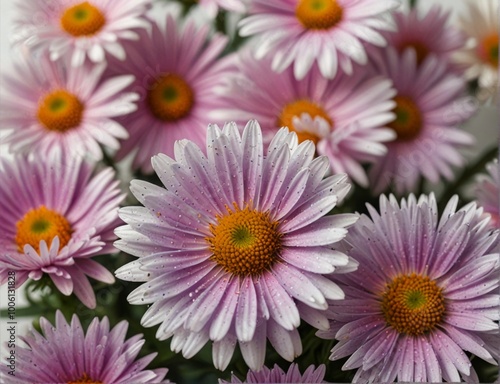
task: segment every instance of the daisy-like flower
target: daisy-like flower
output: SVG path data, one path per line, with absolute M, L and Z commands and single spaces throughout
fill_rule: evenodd
M 484 94 L 484 98 L 489 98 L 496 95 L 498 91 L 499 42 L 499 21 L 498 17 L 499 9 L 499 0 L 474 0 L 467 2 L 468 9 L 459 19 L 460 23 L 459 25 L 469 38 L 466 48 L 454 55 L 455 62 L 460 66 L 464 67 L 465 71 L 464 75 L 470 80 L 477 79 L 480 87 Z
M 478 205 L 484 209 L 485 213 L 491 216 L 491 225 L 497 228 L 500 228 L 500 169 L 498 163 L 498 159 L 486 165 L 486 167 L 488 174 L 481 174 L 476 178 L 475 195 Z
M 72 66 L 82 65 L 87 57 L 93 62 L 98 63 L 106 60 L 107 53 L 121 60 L 125 60 L 126 52 L 121 45 L 122 41 L 138 39 L 137 29 L 149 27 L 149 23 L 144 17 L 150 0 L 54 0 L 49 1 L 29 0 L 17 1 L 20 16 L 17 22 L 18 28 L 14 37 L 14 41 L 45 52 L 50 52 L 50 58 L 55 61 L 66 55 L 70 57 Z
M 438 5 L 433 5 L 425 15 L 419 15 L 420 11 L 417 6 L 406 12 L 404 11 L 394 13 L 393 15 L 396 26 L 395 31 L 384 31 L 382 34 L 387 41 L 388 45 L 393 46 L 401 53 L 405 50 L 410 47 L 416 51 L 417 63 L 419 66 L 429 54 L 435 55 L 441 60 L 445 60 L 450 63 L 452 54 L 465 45 L 466 39 L 464 34 L 453 26 L 450 26 L 448 21 L 450 13 L 444 10 Z
M 115 238 L 113 231 L 119 223 L 118 214 L 118 206 L 124 196 L 120 192 L 117 181 L 113 180 L 114 172 L 109 167 L 92 177 L 92 167 L 79 157 L 58 159 L 36 158 L 29 160 L 23 157 L 16 157 L 13 161 L 0 160 L 0 169 L 2 180 L 0 187 L 0 209 L 2 216 L 0 223 L 0 284 L 7 283 L 9 271 L 16 271 L 16 288 L 20 287 L 28 278 L 39 280 L 45 274 L 49 276 L 56 287 L 65 295 L 69 295 L 73 292 L 86 306 L 93 308 L 96 304 L 95 295 L 87 277 L 110 284 L 114 282 L 114 277 L 107 269 L 91 258 L 94 256 L 117 252 L 112 243 Z
M 93 319 L 85 333 L 77 315 L 73 315 L 70 324 L 66 321 L 62 313 L 57 310 L 56 315 L 55 327 L 46 319 L 42 317 L 39 322 L 42 334 L 32 328 L 31 333 L 19 337 L 27 346 L 16 346 L 16 353 L 15 376 L 7 375 L 7 368 L 2 364 L 2 371 L 12 384 L 23 383 L 104 383 L 108 384 L 143 383 L 169 383 L 163 380 L 168 370 L 164 368 L 150 370 L 144 369 L 154 358 L 158 353 L 153 353 L 139 359 L 137 357 L 144 342 L 141 333 L 125 340 L 128 327 L 128 323 L 124 320 L 111 329 L 108 318 L 104 317 L 100 322 L 98 318 Z
M 470 145 L 475 141 L 471 135 L 457 128 L 457 126 L 467 120 L 476 110 L 465 95 L 465 84 L 463 79 L 448 72 L 446 63 L 431 55 L 418 66 L 416 52 L 412 49 L 407 49 L 400 55 L 392 46 L 383 52 L 372 55 L 375 71 L 391 79 L 398 94 L 394 98 L 396 105 L 394 109 L 396 119 L 388 125 L 397 134 L 397 140 L 387 143 L 388 153 L 373 165 L 369 175 L 375 193 L 379 193 L 392 185 L 398 194 L 414 190 L 421 176 L 436 184 L 443 177 L 449 180 L 455 178 L 451 166 L 463 166 L 464 160 L 458 150 Z
M 134 160 L 132 165 L 134 169 L 140 168 L 147 173 L 152 172 L 150 157 L 159 153 L 173 154 L 174 141 L 186 138 L 201 145 L 206 137 L 207 115 L 215 106 L 217 97 L 214 90 L 223 80 L 227 61 L 217 59 L 227 43 L 227 38 L 221 35 L 216 35 L 209 41 L 209 26 L 196 27 L 194 19 L 188 19 L 182 27 L 169 13 L 166 18 L 165 30 L 155 23 L 150 34 L 146 31 L 140 32 L 140 41 L 124 43 L 129 57 L 125 62 L 113 61 L 110 66 L 110 74 L 124 74 L 129 73 L 135 75 L 135 82 L 128 88 L 139 93 L 141 97 L 137 111 L 119 120 L 129 131 L 130 136 L 123 144 L 116 157 L 119 161 L 134 150 Z
M 313 365 L 309 366 L 303 374 L 301 374 L 297 364 L 291 364 L 287 372 L 283 371 L 277 364 L 271 369 L 264 367 L 259 372 L 249 371 L 245 381 L 242 381 L 232 373 L 231 381 L 226 381 L 219 378 L 219 384 L 238 383 L 316 383 L 324 383 L 325 365 L 321 365 L 317 368 Z
M 4 78 L 5 84 L 0 111 L 0 129 L 10 130 L 9 135 L 2 140 L 9 144 L 11 152 L 36 153 L 48 158 L 55 152 L 64 152 L 83 156 L 89 154 L 94 160 L 102 159 L 102 150 L 99 144 L 116 151 L 119 147 L 118 139 L 128 138 L 127 131 L 114 119 L 118 116 L 126 114 L 136 109 L 134 102 L 137 98 L 137 94 L 122 92 L 133 81 L 132 76 L 120 76 L 101 83 L 102 74 L 106 65 L 89 66 L 85 65 L 75 68 L 68 68 L 63 61 L 53 62 L 43 55 L 37 60 L 21 61 L 16 68 L 16 76 Z
M 465 350 L 492 364 L 497 365 L 481 337 L 498 330 L 500 295 L 498 295 L 500 255 L 490 249 L 499 233 L 490 231 L 487 226 L 488 219 L 480 219 L 482 211 L 473 202 L 457 211 L 457 195 L 449 201 L 439 220 L 434 195 L 422 196 L 417 200 L 413 194 L 399 204 L 392 194 L 389 198 L 382 195 L 380 199 L 380 214 L 368 204 L 369 217 L 363 214 L 354 227 L 350 229 L 345 241 L 348 255 L 359 262 L 359 270 L 338 277 L 346 296 L 345 300 L 330 303 L 329 315 L 332 320 L 330 331 L 317 333 L 320 336 L 339 340 L 332 350 L 331 361 L 350 356 L 342 369 L 358 369 L 353 381 L 362 383 L 417 382 L 459 382 L 461 377 L 479 382 Z
M 386 42 L 379 31 L 391 29 L 391 24 L 388 19 L 389 13 L 401 3 L 396 0 L 377 1 L 373 0 L 252 0 L 249 7 L 249 16 L 240 22 L 240 36 L 257 36 L 258 42 L 255 54 L 258 59 L 268 55 L 273 55 L 272 69 L 279 72 L 293 64 L 293 73 L 297 79 L 302 79 L 316 61 L 323 76 L 332 79 L 336 74 L 339 65 L 347 74 L 352 74 L 352 61 L 361 64 L 367 64 L 367 57 L 363 43 L 385 46 Z
M 364 186 L 368 186 L 368 179 L 361 163 L 376 160 L 387 153 L 384 143 L 395 138 L 394 131 L 383 127 L 395 118 L 391 111 L 395 105 L 392 99 L 395 95 L 391 81 L 381 76 L 371 76 L 364 67 L 356 67 L 355 75 L 350 76 L 340 73 L 332 80 L 324 78 L 316 68 L 312 69 L 303 80 L 296 80 L 290 67 L 282 73 L 273 72 L 269 58 L 258 62 L 246 52 L 242 53 L 236 65 L 238 70 L 228 75 L 229 85 L 225 91 L 219 109 L 212 112 L 211 116 L 216 120 L 235 121 L 242 124 L 249 119 L 256 118 L 260 123 L 264 132 L 265 144 L 269 142 L 279 128 L 285 126 L 297 133 L 299 141 L 312 140 L 317 146 L 317 153 L 328 157 L 334 173 L 346 173 L 354 180 Z
M 121 239 L 114 243 L 116 247 L 139 258 L 116 271 L 116 276 L 127 281 L 145 282 L 128 296 L 130 304 L 151 304 L 142 320 L 142 326 L 149 327 L 160 324 L 156 336 L 161 340 L 172 337 L 171 348 L 189 358 L 198 352 L 208 340 L 213 340 L 213 365 L 222 370 L 227 367 L 237 343 L 248 366 L 257 371 L 264 365 L 267 338 L 282 357 L 291 362 L 303 350 L 297 329 L 302 319 L 319 329 L 329 326 L 323 312 L 327 307 L 326 299 L 343 299 L 343 294 L 332 280 L 323 275 L 355 268 L 355 264 L 343 253 L 331 249 L 331 245 L 346 236 L 346 227 L 357 221 L 354 213 L 325 216 L 350 189 L 344 174 L 323 178 L 328 168 L 328 160 L 323 157 L 313 159 L 314 145 L 310 140 L 299 145 L 296 134 L 285 129 L 280 130 L 264 154 L 261 132 L 257 122 L 251 121 L 246 126 L 241 137 L 236 124 L 226 124 L 222 131 L 215 125 L 208 126 L 207 156 L 192 142 L 186 140 L 176 143 L 175 160 L 161 154 L 152 158 L 153 167 L 167 189 L 137 180 L 132 182 L 131 191 L 145 207 L 125 207 L 120 210 L 120 217 L 128 224 L 115 230 Z

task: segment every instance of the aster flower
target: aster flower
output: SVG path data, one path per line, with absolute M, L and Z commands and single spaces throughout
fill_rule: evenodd
M 211 113 L 211 117 L 217 120 L 235 120 L 240 124 L 255 117 L 261 124 L 264 132 L 265 144 L 269 142 L 279 128 L 285 126 L 297 133 L 300 141 L 311 140 L 317 145 L 317 153 L 328 157 L 334 173 L 347 173 L 350 177 L 363 186 L 368 185 L 368 179 L 361 163 L 376 160 L 387 153 L 384 143 L 395 138 L 394 131 L 383 127 L 395 118 L 391 111 L 395 104 L 392 99 L 395 94 L 391 81 L 381 76 L 371 76 L 365 67 L 356 66 L 355 75 L 350 76 L 340 73 L 332 80 L 324 78 L 316 68 L 312 69 L 303 80 L 297 81 L 291 68 L 279 73 L 273 72 L 269 58 L 257 62 L 247 51 L 242 53 L 236 65 L 237 69 L 228 75 L 229 86 L 225 90 L 221 99 L 220 108 Z
M 498 18 L 499 8 L 499 0 L 475 0 L 467 2 L 467 11 L 459 19 L 459 27 L 470 37 L 467 46 L 462 50 L 454 55 L 455 62 L 465 70 L 464 74 L 467 79 L 471 80 L 478 79 L 478 83 L 484 94 L 484 98 L 490 98 L 498 93 L 498 75 L 499 55 L 498 51 L 499 43 L 499 22 Z
M 375 194 L 380 192 L 392 185 L 398 194 L 414 190 L 421 176 L 436 184 L 442 177 L 450 180 L 455 177 L 451 166 L 462 166 L 464 161 L 459 149 L 469 146 L 475 141 L 471 135 L 456 127 L 471 117 L 476 110 L 465 95 L 465 84 L 463 79 L 448 72 L 446 63 L 431 55 L 418 67 L 416 52 L 412 49 L 407 49 L 400 55 L 392 46 L 383 52 L 379 51 L 372 56 L 375 71 L 391 79 L 398 94 L 394 98 L 396 105 L 394 109 L 396 119 L 388 125 L 396 132 L 397 140 L 387 144 L 388 153 L 373 165 L 369 175 Z
M 26 346 L 16 346 L 16 365 L 15 376 L 7 376 L 5 364 L 1 368 L 9 379 L 9 383 L 102 383 L 110 384 L 131 383 L 166 383 L 170 381 L 162 381 L 168 370 L 164 369 L 148 370 L 144 368 L 153 360 L 157 353 L 153 353 L 142 358 L 136 359 L 144 342 L 140 334 L 125 340 L 128 327 L 127 321 L 122 321 L 110 330 L 109 318 L 105 317 L 100 321 L 97 317 L 93 319 L 85 334 L 77 314 L 73 315 L 70 324 L 66 321 L 62 313 L 57 310 L 56 315 L 55 327 L 45 318 L 40 318 L 40 326 L 42 334 L 33 329 L 25 336 L 19 336 Z
M 97 63 L 105 61 L 108 53 L 123 61 L 127 55 L 121 44 L 124 41 L 139 38 L 136 29 L 148 27 L 149 23 L 144 17 L 149 0 L 90 0 L 86 1 L 76 0 L 53 0 L 49 2 L 36 0 L 25 0 L 16 2 L 19 12 L 18 29 L 14 37 L 15 42 L 46 52 L 50 52 L 50 58 L 55 61 L 66 55 L 70 57 L 72 66 L 82 65 L 87 57 L 93 62 Z
M 475 188 L 475 195 L 478 205 L 484 209 L 485 213 L 491 216 L 491 225 L 497 228 L 500 228 L 500 171 L 498 163 L 498 159 L 487 164 L 486 167 L 488 174 L 482 174 L 477 177 Z
M 119 120 L 129 131 L 130 136 L 123 144 L 117 155 L 119 161 L 133 151 L 134 160 L 132 165 L 134 169 L 141 168 L 143 172 L 152 173 L 150 157 L 160 152 L 172 156 L 174 141 L 186 138 L 199 144 L 203 143 L 206 133 L 206 116 L 216 103 L 215 87 L 222 81 L 226 66 L 225 61 L 217 60 L 227 42 L 227 38 L 221 35 L 216 35 L 208 41 L 209 26 L 196 27 L 193 19 L 188 19 L 182 27 L 171 15 L 167 15 L 165 30 L 155 23 L 150 34 L 145 31 L 140 32 L 140 41 L 123 44 L 130 58 L 124 62 L 112 61 L 109 74 L 121 74 L 130 73 L 135 76 L 135 81 L 128 89 L 139 93 L 141 97 L 137 111 Z
M 319 329 L 329 325 L 322 313 L 327 307 L 326 299 L 343 299 L 343 294 L 332 280 L 324 276 L 341 268 L 356 268 L 343 253 L 331 250 L 330 246 L 346 236 L 346 227 L 356 221 L 357 216 L 352 214 L 326 215 L 349 190 L 345 175 L 337 175 L 322 179 L 328 168 L 328 160 L 323 157 L 313 159 L 314 145 L 309 140 L 299 145 L 296 134 L 283 129 L 279 131 L 264 155 L 261 132 L 257 122 L 251 121 L 246 126 L 241 137 L 236 124 L 226 124 L 222 131 L 215 125 L 209 125 L 207 140 L 207 158 L 193 142 L 187 140 L 175 143 L 175 160 L 161 154 L 152 158 L 153 167 L 167 189 L 137 180 L 132 182 L 131 191 L 145 207 L 125 207 L 120 210 L 120 217 L 128 224 L 115 230 L 121 239 L 114 243 L 116 247 L 139 258 L 115 271 L 119 279 L 145 283 L 134 290 L 128 297 L 130 304 L 151 304 L 142 319 L 142 326 L 149 327 L 160 324 L 156 336 L 161 340 L 172 337 L 171 348 L 189 358 L 195 355 L 209 339 L 213 341 L 213 363 L 219 369 L 226 369 L 237 342 L 245 361 L 252 370 L 259 370 L 264 364 L 267 338 L 283 358 L 291 362 L 302 350 L 298 327 L 302 319 Z
M 5 84 L 0 111 L 0 129 L 8 129 L 11 133 L 3 140 L 9 144 L 11 152 L 38 153 L 45 157 L 57 152 L 64 152 L 83 156 L 89 154 L 94 160 L 100 160 L 102 156 L 101 144 L 113 150 L 119 149 L 119 140 L 128 137 L 127 131 L 114 119 L 135 110 L 136 94 L 122 92 L 133 80 L 131 76 L 118 76 L 101 83 L 102 74 L 105 68 L 104 64 L 93 66 L 84 65 L 77 68 L 68 68 L 63 61 L 53 62 L 43 55 L 37 60 L 21 61 L 16 67 L 16 75 L 4 77 Z
M 395 47 L 400 54 L 409 47 L 415 49 L 417 60 L 419 66 L 429 54 L 437 56 L 440 60 L 444 60 L 450 63 L 452 54 L 465 45 L 466 38 L 462 32 L 454 27 L 449 25 L 449 18 L 450 12 L 444 10 L 438 5 L 434 5 L 429 9 L 427 13 L 422 15 L 419 8 L 415 7 L 408 11 L 395 12 L 393 15 L 396 26 L 395 31 L 384 31 L 382 34 L 389 45 Z
M 92 259 L 93 256 L 116 252 L 111 242 L 116 239 L 112 231 L 119 224 L 118 213 L 118 206 L 124 197 L 118 188 L 118 182 L 113 180 L 114 174 L 110 167 L 92 177 L 92 167 L 78 157 L 55 160 L 35 158 L 30 160 L 23 157 L 15 157 L 14 162 L 0 159 L 0 170 L 3 181 L 0 185 L 0 209 L 3 218 L 0 222 L 0 284 L 6 284 L 8 277 L 8 271 L 16 271 L 16 288 L 20 287 L 27 279 L 40 280 L 44 274 L 49 276 L 57 289 L 65 295 L 73 293 L 88 307 L 93 308 L 96 304 L 95 295 L 87 277 L 110 284 L 114 282 L 114 277 L 107 269 Z
M 253 0 L 249 7 L 249 16 L 240 22 L 240 36 L 257 36 L 258 42 L 255 54 L 258 59 L 268 55 L 273 55 L 272 69 L 279 72 L 293 64 L 293 73 L 297 79 L 303 79 L 315 61 L 323 76 L 331 79 L 335 77 L 339 65 L 347 74 L 352 74 L 352 61 L 362 65 L 367 63 L 367 57 L 363 43 L 385 46 L 385 41 L 379 31 L 391 29 L 391 24 L 388 19 L 389 12 L 399 5 L 399 1 L 393 0 L 378 1 L 368 0 Z
M 303 375 L 301 374 L 297 364 L 291 364 L 287 372 L 283 371 L 277 364 L 271 369 L 264 367 L 259 372 L 249 371 L 245 381 L 242 381 L 232 374 L 231 381 L 226 381 L 219 378 L 219 384 L 234 383 L 324 383 L 325 365 L 321 365 L 317 368 L 313 365 L 309 366 L 306 370 Z
M 435 198 L 432 194 L 417 199 L 412 195 L 398 203 L 394 196 L 380 198 L 380 214 L 368 204 L 369 217 L 363 214 L 344 240 L 348 255 L 359 262 L 358 270 L 337 278 L 346 294 L 345 300 L 330 303 L 329 316 L 332 320 L 330 331 L 320 332 L 318 336 L 340 340 L 332 350 L 331 361 L 350 356 L 342 369 L 357 369 L 353 382 L 440 382 L 444 380 L 457 383 L 461 378 L 479 382 L 465 350 L 493 365 L 497 365 L 483 339 L 489 333 L 498 332 L 500 296 L 497 291 L 498 285 L 499 254 L 491 249 L 499 231 L 491 232 L 487 226 L 488 219 L 481 220 L 482 210 L 470 203 L 457 211 L 458 197 L 451 198 L 439 220 Z

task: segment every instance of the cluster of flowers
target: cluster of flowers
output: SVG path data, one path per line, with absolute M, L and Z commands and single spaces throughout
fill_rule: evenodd
M 89 309 L 97 308 L 95 289 L 88 278 L 107 285 L 119 280 L 143 283 L 127 295 L 129 304 L 148 305 L 140 323 L 144 328 L 157 326 L 156 339 L 171 339 L 171 350 L 190 360 L 210 341 L 214 368 L 227 370 L 237 349 L 250 370 L 244 382 L 324 382 L 329 356 L 318 356 L 317 366 L 265 367 L 270 350 L 290 363 L 304 352 L 300 326 L 307 325 L 320 340 L 335 340 L 329 360 L 345 359 L 342 370 L 354 370 L 353 382 L 479 381 L 471 355 L 497 366 L 500 312 L 499 277 L 500 180 L 498 162 L 489 162 L 486 173 L 477 177 L 475 197 L 460 208 L 458 195 L 440 202 L 433 193 L 419 195 L 423 179 L 433 184 L 455 180 L 465 161 L 462 150 L 474 144 L 476 138 L 459 127 L 475 113 L 478 105 L 495 99 L 498 59 L 498 0 L 471 0 L 460 24 L 451 25 L 448 14 L 436 5 L 427 11 L 403 6 L 400 0 L 203 0 L 189 6 L 163 0 L 16 0 L 18 16 L 13 38 L 18 56 L 14 72 L 3 77 L 0 123 L 10 155 L 0 157 L 0 246 L 0 285 L 14 270 L 18 287 L 29 279 L 53 288 L 50 294 L 74 295 Z M 61 311 L 56 312 L 54 327 L 44 316 L 17 349 L 17 367 L 11 383 L 166 383 L 167 368 L 146 369 L 157 353 L 137 358 L 146 340 L 139 334 L 126 339 L 128 323 L 125 319 L 110 329 L 109 317 L 94 318 L 85 332 L 76 313 L 69 324 Z M 96 257 L 115 259 L 126 254 L 137 258 L 110 271 Z M 353 194 L 365 189 L 379 200 L 367 205 Z M 133 175 L 126 207 L 127 189 L 121 188 L 116 172 L 123 181 Z M 232 383 L 243 382 L 233 373 Z

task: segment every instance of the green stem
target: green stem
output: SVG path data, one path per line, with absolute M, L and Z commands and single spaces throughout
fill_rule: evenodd
M 453 195 L 457 193 L 459 189 L 465 185 L 469 180 L 472 177 L 479 173 L 484 172 L 486 164 L 494 159 L 498 154 L 498 147 L 494 146 L 484 153 L 476 162 L 465 168 L 460 176 L 453 182 L 448 185 L 443 192 L 439 200 L 441 205 L 445 205 Z
M 410 0 L 410 4 L 409 2 L 411 8 L 414 8 L 417 4 L 417 0 Z

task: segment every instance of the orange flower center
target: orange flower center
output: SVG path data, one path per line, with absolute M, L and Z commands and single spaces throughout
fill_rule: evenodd
M 281 234 L 278 229 L 279 222 L 271 220 L 269 213 L 252 210 L 248 207 L 241 211 L 234 202 L 235 211 L 226 206 L 227 215 L 217 216 L 217 224 L 209 224 L 212 236 L 206 238 L 212 253 L 211 259 L 221 266 L 229 273 L 239 276 L 258 276 L 268 269 L 278 260 L 281 247 Z
M 39 103 L 37 116 L 40 123 L 44 125 L 46 129 L 59 132 L 65 132 L 80 125 L 83 116 L 84 106 L 76 96 L 64 90 L 56 90 L 42 97 Z
M 96 7 L 87 1 L 73 6 L 65 10 L 62 15 L 60 21 L 62 29 L 71 35 L 76 37 L 87 36 L 91 36 L 100 31 L 106 22 L 106 19 L 102 12 Z
M 432 331 L 437 325 L 441 323 L 445 315 L 445 301 L 442 293 L 442 289 L 438 287 L 436 283 L 426 276 L 422 276 L 414 274 L 400 276 L 391 281 L 386 287 L 385 291 L 382 296 L 382 312 L 387 323 L 390 326 L 400 333 L 415 336 L 421 335 Z
M 403 96 L 396 96 L 394 99 L 396 106 L 393 111 L 396 115 L 396 119 L 387 125 L 396 132 L 398 141 L 408 141 L 413 139 L 419 135 L 423 124 L 421 112 L 415 103 L 409 97 Z
M 69 241 L 73 232 L 70 224 L 66 218 L 53 210 L 49 209 L 42 205 L 38 208 L 29 210 L 16 224 L 17 232 L 15 239 L 18 246 L 18 251 L 23 252 L 24 245 L 29 244 L 39 253 L 39 244 L 41 240 L 45 240 L 49 248 L 54 236 L 58 236 L 60 241 L 60 248 L 64 247 Z
M 486 36 L 481 43 L 478 48 L 479 52 L 479 56 L 486 62 L 495 68 L 497 68 L 499 64 L 499 36 L 496 34 Z
M 295 13 L 296 17 L 305 28 L 315 30 L 330 29 L 342 20 L 343 10 L 338 4 L 336 0 L 300 0 L 296 8 Z
M 89 384 L 103 384 L 103 382 L 101 381 L 97 381 L 90 378 L 89 377 L 85 372 L 82 377 L 74 381 L 70 381 L 66 383 L 69 384 L 80 384 L 84 383 Z
M 416 54 L 417 65 L 421 65 L 421 64 L 429 54 L 429 50 L 425 44 L 419 41 L 408 41 L 410 42 L 405 42 L 399 45 L 397 50 L 401 53 L 407 48 L 413 48 Z
M 167 74 L 156 79 L 148 93 L 147 98 L 147 102 L 153 115 L 160 120 L 167 121 L 176 121 L 188 115 L 194 103 L 194 95 L 191 88 L 182 77 L 175 74 Z
M 323 108 L 314 103 L 304 99 L 302 99 L 286 104 L 278 118 L 276 124 L 278 128 L 283 127 L 287 127 L 291 130 L 296 131 L 300 143 L 306 140 L 312 140 L 316 145 L 321 138 L 311 132 L 303 131 L 297 131 L 294 126 L 293 121 L 294 116 L 300 117 L 304 112 L 310 115 L 312 119 L 318 116 L 324 118 L 333 128 L 333 121 L 324 110 Z

